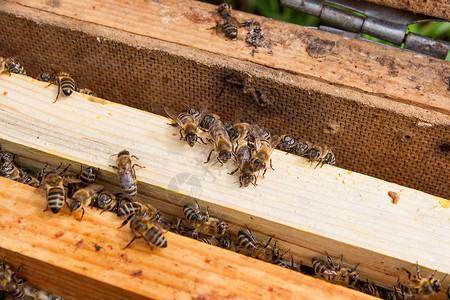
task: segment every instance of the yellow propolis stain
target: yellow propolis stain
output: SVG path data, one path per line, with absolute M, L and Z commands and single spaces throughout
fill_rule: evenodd
M 450 206 L 450 200 L 442 199 L 444 198 L 439 198 L 439 202 L 442 208 L 448 209 Z
M 96 116 L 97 119 L 101 118 L 99 117 L 101 116 Z

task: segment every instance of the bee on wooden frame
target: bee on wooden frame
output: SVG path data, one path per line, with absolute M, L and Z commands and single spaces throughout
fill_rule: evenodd
M 49 86 L 52 84 L 56 84 L 58 89 L 56 98 L 55 99 L 53 103 L 55 103 L 58 99 L 61 93 L 61 92 L 66 96 L 70 96 L 73 92 L 77 90 L 76 86 L 75 81 L 68 73 L 56 71 L 60 68 L 58 68 L 54 65 L 51 66 L 51 67 L 54 73 L 52 77 L 53 79 L 49 85 Z
M 325 252 L 326 256 L 327 262 L 326 262 L 321 259 L 317 258 L 313 258 L 312 263 L 315 271 L 317 275 L 332 283 L 335 283 L 350 287 L 356 286 L 355 285 L 359 276 L 356 270 L 359 264 L 358 264 L 351 269 L 342 266 L 343 260 L 343 255 L 341 256 L 339 265 L 336 268 L 327 252 Z
M 12 73 L 23 75 L 26 75 L 26 72 L 24 68 L 16 59 L 12 58 L 6 58 L 0 57 L 0 74 L 5 73 L 9 75 Z
M 193 147 L 198 140 L 205 144 L 203 140 L 199 135 L 199 124 L 203 118 L 206 112 L 208 105 L 206 102 L 200 110 L 199 114 L 195 117 L 191 114 L 187 112 L 183 112 L 177 115 L 168 107 L 164 107 L 164 109 L 167 114 L 180 128 L 180 140 L 184 140 L 188 143 L 190 147 Z
M 72 183 L 77 183 L 81 182 L 78 178 L 68 177 L 64 178 L 64 173 L 69 166 L 66 169 L 59 173 L 57 172 L 59 167 L 54 170 L 49 172 L 45 172 L 46 165 L 41 172 L 42 183 L 39 189 L 46 191 L 47 203 L 47 207 L 44 211 L 49 209 L 55 214 L 59 212 L 66 202 L 67 192 L 65 185 Z
M 218 8 L 218 12 L 220 17 L 216 25 L 209 29 L 216 29 L 216 33 L 223 33 L 227 37 L 233 40 L 236 40 L 238 35 L 238 29 L 241 25 L 236 18 L 231 16 L 232 9 L 230 5 L 226 3 L 222 3 Z
M 17 280 L 16 275 L 20 270 L 23 265 L 19 266 L 14 273 L 6 263 L 5 265 L 5 256 L 1 262 L 0 271 L 0 291 L 4 291 L 7 295 L 13 299 L 23 299 L 25 295 L 24 294 L 24 286 L 23 288 L 24 281 L 21 279 Z
M 280 253 L 277 247 L 277 242 L 276 240 L 273 246 L 269 245 L 273 237 L 272 235 L 264 246 L 261 243 L 256 241 L 252 233 L 246 224 L 246 231 L 238 231 L 238 252 L 243 253 L 252 257 L 260 259 L 267 262 L 278 264 L 281 259 L 289 250 L 281 254 Z
M 124 201 L 119 204 L 117 211 L 117 216 L 126 218 L 126 220 L 122 223 L 121 228 L 125 225 L 136 215 L 145 216 L 154 221 L 159 221 L 160 217 L 159 210 L 154 207 L 150 204 L 139 199 L 136 198 L 131 201 Z
M 154 246 L 160 248 L 167 248 L 167 241 L 163 233 L 163 224 L 151 219 L 148 215 L 134 215 L 130 222 L 130 228 L 134 236 L 133 238 L 123 249 L 127 248 L 137 239 L 143 238 L 150 246 L 152 250 Z
M 96 170 L 91 166 L 90 166 L 83 169 L 83 167 L 81 167 L 81 171 L 79 176 L 80 180 L 86 184 L 93 184 L 97 176 L 97 170 Z
M 103 210 L 100 214 L 104 212 L 105 211 L 109 211 L 111 212 L 116 213 L 122 199 L 118 196 L 122 193 L 116 194 L 118 193 L 115 194 L 109 191 L 103 191 L 98 194 L 96 202 L 97 207 Z
M 269 164 L 272 171 L 273 169 L 271 155 L 273 151 L 279 143 L 281 137 L 275 136 L 269 136 L 269 138 L 261 138 L 263 135 L 261 130 L 258 125 L 253 125 L 249 130 L 249 136 L 252 136 L 254 141 L 255 153 L 251 161 L 253 165 L 254 170 L 264 170 L 263 175 L 263 179 L 268 166 Z
M 254 167 L 254 164 L 251 163 L 252 156 L 251 149 L 246 143 L 242 145 L 238 145 L 238 147 L 235 154 L 238 166 L 235 170 L 228 174 L 232 175 L 239 170 L 240 174 L 239 178 L 240 186 L 248 187 L 250 183 L 257 187 L 257 174 L 256 176 L 257 171 Z
M 309 159 L 311 163 L 311 168 L 313 164 L 316 160 L 318 162 L 315 168 L 317 168 L 317 166 L 321 165 L 321 167 L 325 164 L 334 165 L 335 163 L 335 157 L 332 151 L 329 147 L 325 146 L 315 146 L 311 147 L 308 153 L 309 153 Z
M 92 205 L 97 197 L 99 192 L 103 189 L 103 185 L 91 184 L 86 187 L 78 190 L 73 194 L 68 203 L 68 207 L 71 213 L 75 212 L 81 209 L 82 213 L 81 217 L 79 221 L 82 220 L 85 213 L 84 207 Z
M 191 237 L 197 238 L 199 234 L 209 237 L 219 238 L 224 236 L 229 226 L 227 224 L 216 218 L 210 217 L 208 207 L 206 210 L 206 216 L 204 217 L 201 212 L 197 199 L 194 202 L 194 208 L 186 204 L 183 208 L 183 214 L 185 218 L 186 228 L 181 228 L 183 222 L 181 220 L 177 226 L 180 232 L 190 232 Z
M 437 270 L 427 278 L 422 278 L 420 274 L 420 269 L 417 261 L 416 266 L 416 274 L 412 274 L 411 272 L 404 268 L 403 268 L 408 275 L 408 281 L 402 282 L 398 278 L 397 283 L 402 295 L 417 296 L 427 296 L 436 294 L 442 290 L 442 282 L 444 281 L 448 274 L 445 274 L 441 280 L 434 278 Z
M 213 152 L 217 152 L 217 161 L 222 165 L 230 159 L 233 152 L 233 146 L 230 139 L 223 122 L 218 118 L 210 127 L 209 133 L 214 143 L 214 149 L 212 149 L 208 156 L 206 163 L 210 161 L 211 156 Z
M 117 166 L 109 165 L 118 171 L 118 175 L 120 183 L 122 189 L 131 196 L 135 196 L 137 193 L 137 180 L 134 167 L 138 166 L 142 168 L 146 168 L 137 164 L 132 164 L 132 158 L 139 159 L 135 156 L 130 154 L 128 150 L 123 150 L 117 154 Z

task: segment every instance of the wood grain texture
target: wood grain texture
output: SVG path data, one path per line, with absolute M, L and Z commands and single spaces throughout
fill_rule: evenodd
M 237 41 L 230 41 L 209 29 L 216 24 L 217 16 L 215 6 L 195 1 L 170 1 L 124 2 L 119 0 L 99 1 L 38 1 L 18 0 L 16 1 L 3 1 L 3 6 L 18 11 L 16 6 L 11 8 L 12 3 L 17 3 L 21 6 L 36 9 L 36 13 L 26 13 L 25 17 L 40 20 L 39 13 L 44 12 L 77 20 L 143 36 L 170 42 L 259 64 L 272 68 L 282 70 L 352 89 L 366 95 L 376 94 L 386 98 L 387 102 L 407 104 L 420 107 L 429 111 L 442 113 L 448 115 L 450 111 L 448 83 L 446 78 L 449 72 L 449 62 L 436 59 L 367 42 L 363 42 L 308 28 L 256 16 L 236 11 L 235 16 L 242 20 L 251 18 L 260 22 L 263 26 L 266 38 L 272 40 L 272 50 L 260 48 L 258 53 L 254 55 L 253 49 L 246 44 L 245 37 L 241 35 Z
M 450 20 L 450 2 L 446 1 L 438 0 L 417 1 L 403 0 L 366 0 L 377 4 L 394 8 L 413 12 L 417 14 L 422 14 L 439 18 L 446 20 Z
M 97 98 L 75 93 L 69 97 L 62 97 L 52 105 L 57 88 L 30 78 L 13 74 L 10 78 L 3 75 L 0 81 L 0 121 L 3 128 L 0 134 L 1 143 L 7 150 L 17 153 L 19 161 L 39 168 L 46 162 L 57 165 L 61 162 L 72 162 L 74 172 L 79 170 L 79 163 L 101 168 L 99 180 L 117 186 L 117 176 L 109 166 L 115 161 L 110 156 L 124 149 L 131 151 L 146 168 L 137 170 L 139 185 L 138 193 L 166 213 L 181 216 L 181 207 L 197 196 L 202 207 L 209 206 L 212 214 L 238 226 L 249 225 L 261 239 L 274 234 L 282 249 L 289 249 L 294 256 L 306 262 L 326 251 L 335 257 L 344 254 L 344 260 L 350 264 L 362 263 L 359 268 L 363 281 L 367 276 L 384 286 L 392 286 L 399 276 L 404 276 L 403 267 L 412 269 L 418 259 L 425 275 L 438 268 L 438 277 L 450 271 L 450 224 L 449 201 L 394 184 L 334 167 L 325 166 L 321 169 L 313 169 L 305 159 L 275 150 L 273 155 L 275 171 L 268 171 L 265 179 L 260 179 L 258 188 L 238 188 L 237 177 L 226 175 L 234 166 L 230 164 L 223 168 L 218 165 L 203 164 L 211 146 L 198 145 L 191 149 L 185 142 L 179 140 L 178 130 L 168 126 L 165 118 Z M 401 196 L 398 204 L 392 205 L 388 191 L 398 192 Z
M 117 229 L 122 220 L 110 213 L 100 214 L 100 210 L 88 208 L 86 216 L 81 222 L 65 208 L 57 216 L 49 211 L 43 212 L 47 201 L 31 187 L 0 177 L 0 256 L 7 256 L 7 262 L 15 266 L 25 264 L 18 276 L 27 279 L 29 284 L 71 299 L 190 299 L 195 298 L 208 299 L 239 298 L 289 298 L 316 299 L 320 298 L 341 299 L 372 299 L 369 296 L 289 270 L 171 233 L 166 233 L 169 247 L 152 251 L 144 241 L 136 241 L 129 249 L 121 250 L 133 236 L 127 227 Z

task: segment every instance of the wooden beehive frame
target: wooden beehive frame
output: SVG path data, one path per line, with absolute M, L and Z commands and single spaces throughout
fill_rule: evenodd
M 117 189 L 117 177 L 110 165 L 115 160 L 109 156 L 125 148 L 140 158 L 139 163 L 147 167 L 138 170 L 139 194 L 168 215 L 181 216 L 181 206 L 192 202 L 193 196 L 198 197 L 202 206 L 208 205 L 212 214 L 240 227 L 246 224 L 253 228 L 258 238 L 264 239 L 273 234 L 282 249 L 288 249 L 299 260 L 306 262 L 326 251 L 337 258 L 342 253 L 349 264 L 360 263 L 359 269 L 362 279 L 367 277 L 384 286 L 392 286 L 402 273 L 402 267 L 412 268 L 418 258 L 425 274 L 439 268 L 438 277 L 449 271 L 449 237 L 445 234 L 438 239 L 433 238 L 434 232 L 448 232 L 448 200 L 437 197 L 334 167 L 325 166 L 321 169 L 310 168 L 307 160 L 275 150 L 273 156 L 276 171 L 268 172 L 257 188 L 239 189 L 236 177 L 225 174 L 234 166 L 203 165 L 210 147 L 199 145 L 192 149 L 178 138 L 177 130 L 168 125 L 165 118 L 93 97 L 76 93 L 69 98 L 63 97 L 53 104 L 56 88 L 30 78 L 14 74 L 10 77 L 3 75 L 0 85 L 2 95 L 0 119 L 4 126 L 0 138 L 5 151 L 14 151 L 18 156 L 18 164 L 37 169 L 46 164 L 72 163 L 71 169 L 77 172 L 80 164 L 101 168 L 99 179 L 107 188 Z M 37 222 L 66 222 L 69 227 L 82 226 L 73 232 L 75 243 L 83 239 L 95 242 L 98 235 L 92 236 L 85 227 L 95 231 L 114 230 L 114 225 L 106 224 L 113 216 L 99 218 L 102 227 L 95 229 L 98 212 L 88 211 L 84 221 L 78 224 L 79 215 L 67 216 L 67 212 L 59 216 L 40 212 L 45 206 L 45 199 L 29 195 L 31 189 L 17 188 L 29 193 L 22 199 L 31 206 L 30 212 L 21 218 L 22 204 L 10 194 L 15 192 L 14 184 L 2 182 L 12 188 L 3 198 L 14 201 L 2 210 L 5 215 L 1 244 L 10 257 L 11 250 L 33 258 L 25 260 L 33 270 L 36 261 L 53 265 L 60 259 L 39 256 L 41 248 L 25 250 L 28 241 L 18 244 L 10 220 L 15 218 L 26 219 L 35 214 L 39 215 L 28 223 L 22 220 L 16 229 L 37 226 Z M 120 231 L 120 237 L 110 236 L 97 244 L 112 243 L 117 252 L 129 256 L 135 255 L 120 252 L 120 247 L 130 235 Z M 37 280 L 38 286 L 73 297 L 76 291 L 51 288 Z M 75 271 L 80 275 L 96 277 L 92 266 Z M 388 191 L 399 192 L 399 203 L 393 206 Z M 186 240 L 176 236 L 174 244 L 178 250 Z M 142 244 L 138 248 L 142 255 L 154 255 Z M 167 286 L 162 286 L 160 292 L 172 293 Z M 184 185 L 180 183 L 190 178 L 198 180 Z M 72 268 L 63 261 L 57 268 Z M 217 249 L 207 248 L 210 256 Z M 49 235 L 41 238 L 54 238 L 54 231 Z M 164 251 L 157 251 L 155 255 L 166 255 Z M 117 288 L 127 289 L 118 282 Z M 318 283 L 319 294 L 324 292 Z M 86 261 L 86 253 L 79 257 Z M 96 253 L 91 246 L 90 255 Z M 192 288 L 188 293 L 197 294 Z M 53 255 L 60 255 L 59 249 Z

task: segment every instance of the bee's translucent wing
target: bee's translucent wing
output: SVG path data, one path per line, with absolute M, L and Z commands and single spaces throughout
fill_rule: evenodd
M 181 121 L 179 119 L 177 114 L 169 108 L 168 107 L 164 107 L 164 109 L 167 115 L 175 122 L 181 127 L 183 127 L 183 125 Z

